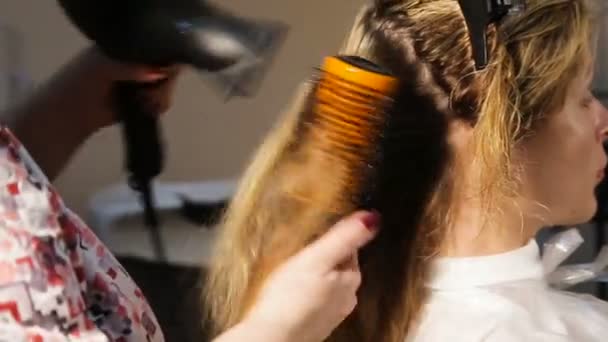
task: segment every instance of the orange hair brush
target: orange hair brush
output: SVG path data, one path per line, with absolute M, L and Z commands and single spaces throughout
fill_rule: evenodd
M 398 88 L 398 80 L 387 71 L 361 57 L 345 56 L 332 56 L 325 59 L 298 125 L 294 141 L 288 152 L 281 158 L 273 171 L 271 184 L 261 202 L 268 203 L 270 216 L 263 235 L 268 238 L 264 241 L 246 296 L 244 314 L 254 301 L 261 286 L 269 273 L 287 258 L 321 235 L 342 217 L 358 209 L 373 209 L 375 177 L 382 153 L 378 150 L 390 116 L 388 112 L 392 106 L 393 98 Z

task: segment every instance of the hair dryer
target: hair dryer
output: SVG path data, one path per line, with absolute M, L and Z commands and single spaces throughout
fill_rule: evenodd
M 160 66 L 186 64 L 213 75 L 228 98 L 235 96 L 252 96 L 283 40 L 287 28 L 283 23 L 239 18 L 202 0 L 57 0 L 69 19 L 108 56 L 120 62 Z M 153 87 L 159 85 L 133 82 L 119 82 L 116 86 L 116 106 L 124 135 L 126 167 L 129 173 L 129 185 L 142 194 L 146 226 L 150 227 L 157 256 L 161 260 L 165 258 L 158 229 L 159 222 L 154 210 L 151 185 L 152 179 L 161 173 L 163 166 L 163 151 L 157 113 L 151 113 L 138 94 L 147 87 Z

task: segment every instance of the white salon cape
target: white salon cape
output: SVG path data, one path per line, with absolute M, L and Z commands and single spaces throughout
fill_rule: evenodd
M 441 258 L 434 264 L 432 277 L 428 285 L 432 291 L 428 302 L 423 311 L 419 324 L 416 324 L 405 342 L 514 342 L 519 341 L 542 342 L 608 342 L 608 303 L 591 296 L 556 290 L 549 287 L 545 280 L 538 246 L 534 240 L 522 248 L 498 255 L 464 258 Z

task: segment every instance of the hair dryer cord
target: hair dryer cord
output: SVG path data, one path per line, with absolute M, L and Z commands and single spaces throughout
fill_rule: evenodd
M 163 147 L 159 125 L 157 111 L 149 105 L 145 96 L 146 89 L 159 86 L 165 80 L 154 83 L 141 83 L 129 81 L 117 82 L 115 89 L 116 108 L 122 127 L 125 150 L 125 166 L 129 174 L 129 186 L 141 194 L 144 213 L 144 222 L 149 231 L 157 259 L 162 262 L 167 261 L 160 231 L 160 223 L 154 207 L 154 194 L 152 180 L 162 172 L 164 159 Z

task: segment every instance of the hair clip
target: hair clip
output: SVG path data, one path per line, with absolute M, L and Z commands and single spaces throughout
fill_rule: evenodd
M 526 9 L 526 0 L 458 0 L 467 25 L 477 71 L 481 70 L 487 65 L 489 58 L 488 54 L 487 27 L 491 24 L 497 24 L 506 16 L 521 12 Z

